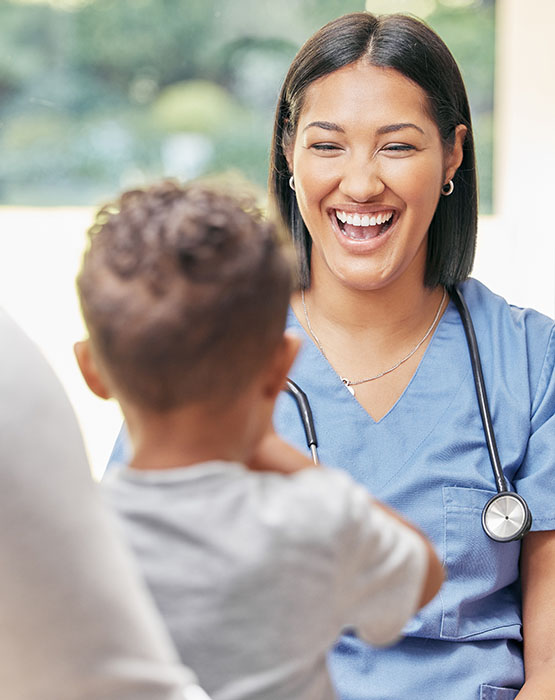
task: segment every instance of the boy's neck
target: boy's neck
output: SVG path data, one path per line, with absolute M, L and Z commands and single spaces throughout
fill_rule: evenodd
M 248 414 L 241 404 L 230 406 L 224 411 L 216 411 L 205 405 L 194 404 L 163 413 L 144 412 L 136 409 L 124 410 L 134 455 L 129 467 L 142 470 L 168 469 L 189 466 L 204 462 L 218 460 L 246 463 L 258 438 L 256 427 L 251 425 Z

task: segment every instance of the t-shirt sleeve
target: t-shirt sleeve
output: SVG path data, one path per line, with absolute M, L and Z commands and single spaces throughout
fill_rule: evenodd
M 403 627 L 416 611 L 423 587 L 428 565 L 428 556 L 425 544 L 420 536 L 374 504 L 365 488 L 350 482 L 344 486 L 346 499 L 345 521 L 339 544 L 340 548 L 337 598 L 344 626 L 355 628 L 359 636 L 369 643 L 378 646 L 391 644 L 398 638 Z
M 524 459 L 516 474 L 514 481 L 515 489 L 527 502 L 532 512 L 533 519 L 532 530 L 555 530 L 555 511 L 552 486 L 555 482 L 555 327 L 552 327 L 531 409 L 530 434 Z

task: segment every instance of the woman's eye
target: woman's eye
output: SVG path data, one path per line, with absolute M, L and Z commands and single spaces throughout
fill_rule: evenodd
M 394 144 L 389 144 L 385 146 L 383 150 L 396 153 L 397 152 L 405 152 L 412 151 L 416 150 L 414 146 L 408 144 L 396 143 Z
M 316 143 L 318 144 L 313 144 L 311 147 L 313 150 L 326 152 L 339 150 L 339 147 L 333 144 L 327 143 Z

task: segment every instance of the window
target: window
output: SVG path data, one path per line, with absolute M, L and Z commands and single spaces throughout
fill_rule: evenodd
M 442 36 L 461 65 L 468 87 L 476 125 L 482 211 L 491 212 L 491 181 L 494 38 L 494 0 L 366 0 L 310 0 L 277 2 L 269 0 L 124 0 L 10 0 L 0 5 L 0 203 L 23 205 L 64 205 L 97 204 L 121 190 L 163 176 L 189 177 L 231 169 L 265 187 L 269 144 L 275 103 L 281 81 L 300 44 L 323 23 L 346 12 L 368 9 L 376 12 L 409 11 L 424 17 Z

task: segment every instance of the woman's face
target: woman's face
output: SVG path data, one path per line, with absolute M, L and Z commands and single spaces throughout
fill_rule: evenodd
M 441 193 L 441 186 L 452 178 L 461 161 L 465 127 L 458 126 L 454 149 L 445 151 L 437 126 L 427 113 L 427 99 L 422 89 L 395 70 L 357 62 L 315 81 L 307 90 L 294 141 L 287 152 L 289 167 L 294 176 L 297 203 L 313 242 L 311 262 L 312 280 L 317 284 L 330 275 L 353 288 L 368 290 L 383 288 L 404 275 L 411 274 L 423 284 L 425 271 L 427 232 Z

